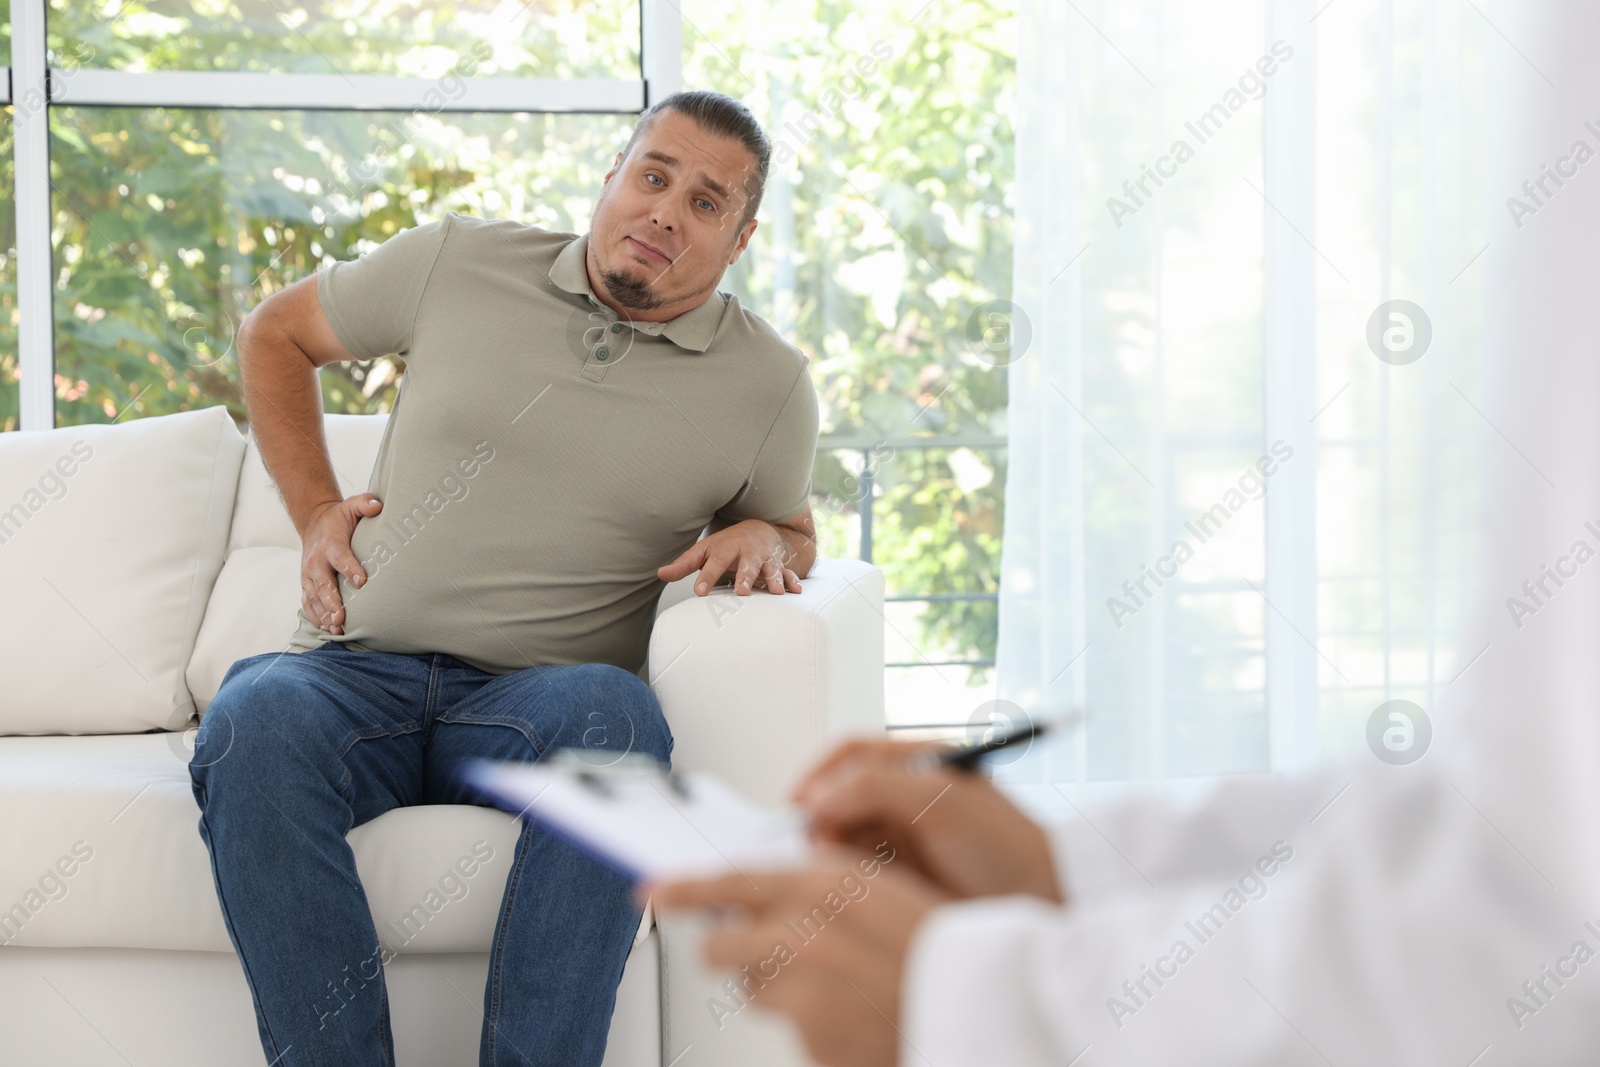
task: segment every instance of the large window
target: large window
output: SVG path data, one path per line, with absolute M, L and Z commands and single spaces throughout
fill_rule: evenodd
M 48 175 L 49 247 L 32 251 L 52 285 L 37 311 L 54 329 L 30 336 L 38 366 L 52 363 L 53 395 L 23 367 L 22 389 L 33 394 L 39 422 L 62 424 L 159 414 L 221 402 L 244 421 L 232 341 L 241 319 L 265 296 L 338 260 L 354 258 L 395 233 L 453 210 L 565 229 L 582 228 L 605 168 L 653 88 L 657 96 L 677 88 L 676 24 L 650 54 L 641 49 L 642 8 L 636 0 L 547 0 L 526 4 L 312 0 L 299 4 L 124 0 L 85 5 L 59 2 L 30 11 L 48 20 L 42 38 L 49 55 L 48 92 L 33 97 L 49 138 L 20 144 L 16 157 L 32 176 Z M 328 411 L 386 411 L 403 365 L 386 360 L 330 367 L 321 375 Z
M 15 109 L 5 160 L 6 231 L 0 258 L 0 426 L 30 428 L 152 415 L 222 402 L 243 420 L 231 340 L 240 320 L 262 297 L 337 260 L 352 258 L 398 231 L 453 209 L 570 228 L 587 215 L 600 164 L 648 100 L 679 88 L 679 26 L 672 6 L 652 0 L 418 3 L 386 0 L 313 0 L 292 4 L 223 0 L 96 0 L 86 4 L 25 0 L 4 21 Z M 324 372 L 327 407 L 342 412 L 385 410 L 400 368 L 384 361 Z

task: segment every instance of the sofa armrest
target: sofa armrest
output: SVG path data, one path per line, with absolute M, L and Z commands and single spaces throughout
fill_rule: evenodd
M 712 773 L 754 800 L 770 804 L 780 802 L 799 773 L 838 735 L 884 729 L 883 657 L 883 574 L 870 563 L 830 558 L 816 562 L 800 594 L 739 596 L 722 587 L 703 597 L 680 598 L 659 614 L 649 646 L 649 679 L 675 737 L 673 767 Z M 669 589 L 663 599 L 682 597 L 682 589 Z
M 699 599 L 689 590 L 694 575 L 666 589 L 649 648 L 649 677 L 675 738 L 674 767 L 714 774 L 744 794 L 767 805 L 782 802 L 795 778 L 839 734 L 884 730 L 884 582 L 882 572 L 859 560 L 818 560 L 799 595 L 754 593 L 743 598 L 722 587 Z M 701 963 L 703 921 L 690 913 L 658 917 L 662 958 L 664 1063 L 693 1062 L 699 1067 L 802 1067 L 809 1062 L 793 1029 L 783 1019 L 758 1011 L 743 1011 L 724 983 L 729 976 Z

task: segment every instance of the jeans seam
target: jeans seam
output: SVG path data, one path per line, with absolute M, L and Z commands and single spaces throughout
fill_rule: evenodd
M 349 751 L 358 741 L 382 737 L 398 737 L 416 731 L 421 728 L 412 722 L 396 730 L 386 726 L 370 726 L 351 731 L 341 742 L 335 751 L 335 758 L 342 761 Z
M 429 674 L 428 687 L 422 717 L 422 727 L 425 732 L 431 732 L 432 721 L 437 708 L 440 689 L 442 688 L 442 671 L 439 664 L 439 657 L 436 653 L 429 664 Z
M 448 720 L 450 724 L 489 725 L 498 725 L 505 726 L 518 730 L 527 739 L 534 750 L 535 758 L 540 760 L 544 758 L 547 747 L 527 720 L 511 716 L 467 714 L 467 716 Z
M 491 954 L 491 968 L 489 978 L 489 989 L 490 999 L 486 1021 L 488 1025 L 488 1063 L 493 1064 L 496 1059 L 496 1048 L 501 1001 L 501 973 L 504 963 L 504 947 L 523 871 L 530 848 L 522 848 L 528 832 L 526 825 L 519 834 L 518 852 L 508 877 L 508 882 L 502 896 L 502 913 L 508 920 L 498 924 Z
M 205 804 L 201 804 L 201 822 L 205 829 L 209 855 L 218 899 L 230 937 L 234 944 L 235 954 L 244 972 L 251 993 L 253 1005 L 263 1030 L 272 1044 L 272 1052 L 276 1054 L 275 1063 L 281 1060 L 288 1050 L 279 1053 L 279 1040 L 272 1034 L 269 1021 L 261 1005 L 254 978 L 233 934 L 234 924 L 222 887 L 222 881 L 217 870 L 215 852 L 208 844 L 216 838 L 210 831 Z M 201 794 L 206 795 L 205 787 L 200 786 Z
M 383 1023 L 380 1044 L 380 1049 L 384 1058 L 385 1067 L 395 1067 L 395 1058 L 392 1053 L 393 1033 L 392 1013 L 387 992 L 387 977 L 380 958 L 378 980 L 380 995 L 380 1019 Z

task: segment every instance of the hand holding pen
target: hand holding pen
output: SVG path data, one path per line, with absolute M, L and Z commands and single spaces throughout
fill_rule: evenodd
M 1003 735 L 971 749 L 954 749 L 944 745 L 865 739 L 842 743 L 801 779 L 794 791 L 794 801 L 809 815 L 812 839 L 820 844 L 840 844 L 870 852 L 886 841 L 895 850 L 897 862 L 904 861 L 945 892 L 960 898 L 1022 893 L 1061 903 L 1064 897 L 1046 834 L 983 776 L 972 772 L 985 754 L 1024 740 L 1021 734 Z

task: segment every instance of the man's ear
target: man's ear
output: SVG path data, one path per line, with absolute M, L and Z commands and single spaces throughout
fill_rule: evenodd
M 743 225 L 728 259 L 728 265 L 731 266 L 737 262 L 747 247 L 750 240 L 758 225 L 757 220 L 751 219 Z
M 623 160 L 623 154 L 620 150 L 616 155 L 611 168 L 605 173 L 602 183 L 603 187 L 607 185 L 620 168 Z

